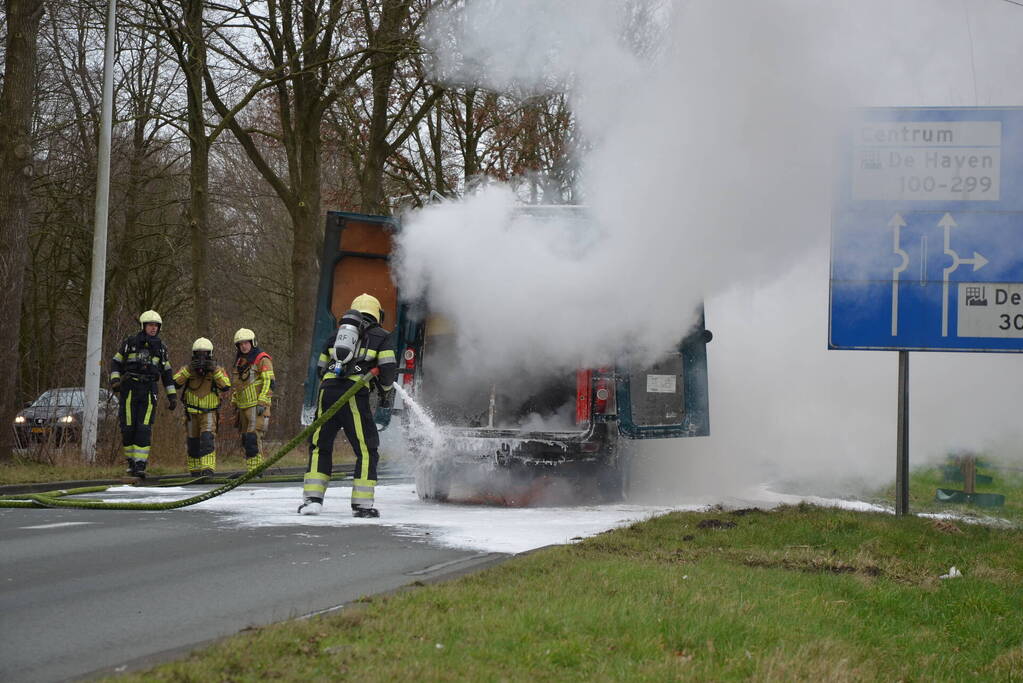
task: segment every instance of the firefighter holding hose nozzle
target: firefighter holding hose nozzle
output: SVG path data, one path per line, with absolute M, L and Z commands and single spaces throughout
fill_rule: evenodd
M 319 358 L 320 386 L 317 403 L 317 417 L 330 407 L 366 373 L 376 369 L 377 375 L 374 381 L 385 402 L 393 395 L 393 383 L 397 374 L 397 364 L 392 336 L 381 325 L 384 313 L 377 298 L 365 293 L 352 300 L 351 308 L 342 317 L 335 335 L 327 344 Z M 374 501 L 378 457 L 379 437 L 369 402 L 370 386 L 363 386 L 342 408 L 312 434 L 308 470 L 304 478 L 303 492 L 304 500 L 297 511 L 304 515 L 320 514 L 327 486 L 331 476 L 333 447 L 338 431 L 344 432 L 356 456 L 351 502 L 354 517 L 380 517 Z

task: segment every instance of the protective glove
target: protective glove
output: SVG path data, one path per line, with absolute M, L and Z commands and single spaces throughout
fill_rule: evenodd
M 177 408 L 177 399 L 175 395 L 169 395 L 168 398 L 168 410 L 173 411 Z
M 199 372 L 203 367 L 203 363 L 202 359 L 198 358 L 192 358 L 190 361 L 189 367 L 192 371 Z
M 113 392 L 118 392 L 120 388 L 121 384 L 120 379 L 115 379 L 110 381 L 110 387 Z

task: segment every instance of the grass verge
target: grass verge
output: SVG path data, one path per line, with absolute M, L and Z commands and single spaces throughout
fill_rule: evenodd
M 121 462 L 92 464 L 81 462 L 78 448 L 69 449 L 66 456 L 56 458 L 52 455 L 44 460 L 33 457 L 31 453 L 15 454 L 11 461 L 0 464 L 0 485 L 4 485 L 66 481 L 117 479 L 125 475 L 125 467 Z M 183 456 L 180 463 L 176 463 L 177 458 L 152 459 L 146 471 L 151 475 L 185 473 L 185 461 Z M 245 470 L 244 456 L 240 449 L 217 455 L 217 470 L 221 472 Z M 277 463 L 274 467 L 304 467 L 307 463 L 307 449 L 301 446 Z M 270 455 L 279 444 L 269 443 L 264 451 Z M 344 463 L 354 460 L 355 459 L 335 458 L 335 463 Z
M 963 490 L 965 484 L 961 481 L 952 481 L 945 478 L 946 472 L 942 466 L 927 466 L 911 471 L 909 493 L 910 511 L 914 513 L 928 512 L 932 513 L 951 512 L 968 517 L 992 517 L 1004 519 L 1019 524 L 1023 524 L 1023 462 L 990 461 L 988 465 L 979 467 L 978 472 L 992 477 L 991 483 L 978 483 L 975 490 L 979 493 L 997 493 L 1005 496 L 1005 505 L 998 507 L 981 507 L 973 505 L 941 503 L 934 500 L 937 488 Z M 895 490 L 893 485 L 875 495 L 874 500 L 892 506 L 895 499 Z
M 883 680 L 1023 680 L 1023 531 L 913 518 L 799 506 L 764 512 L 673 513 L 570 545 L 539 551 L 478 574 L 365 601 L 331 615 L 251 630 L 184 659 L 133 676 L 129 680 L 205 681 L 320 680 L 343 678 L 374 680 Z M 963 572 L 962 578 L 939 580 L 952 564 Z

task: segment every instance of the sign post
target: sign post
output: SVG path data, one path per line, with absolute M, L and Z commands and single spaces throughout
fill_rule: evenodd
M 897 432 L 896 500 L 895 509 L 898 516 L 908 514 L 909 486 L 909 434 L 908 429 L 909 419 L 909 388 L 908 384 L 909 366 L 909 351 L 902 350 L 898 352 Z
M 849 133 L 842 151 L 833 213 L 829 313 L 829 349 L 899 351 L 898 456 L 896 483 L 896 513 L 908 512 L 908 351 L 1023 352 L 1023 108 L 889 108 L 863 110 Z

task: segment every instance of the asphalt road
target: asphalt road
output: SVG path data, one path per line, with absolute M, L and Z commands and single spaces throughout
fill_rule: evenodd
M 245 629 L 325 610 L 362 597 L 398 588 L 409 583 L 454 575 L 499 562 L 505 555 L 436 547 L 422 540 L 399 536 L 393 529 L 374 525 L 335 527 L 282 526 L 247 528 L 218 523 L 218 512 L 157 512 L 23 509 L 0 509 L 0 681 L 58 681 L 103 670 L 133 669 L 186 652 L 195 645 Z

